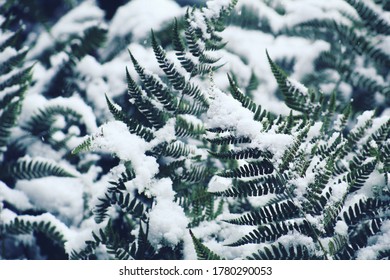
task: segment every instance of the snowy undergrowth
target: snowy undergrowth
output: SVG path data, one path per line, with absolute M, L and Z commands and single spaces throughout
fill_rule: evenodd
M 0 63 L 4 66 L 0 86 L 0 201 L 1 206 L 0 235 L 3 245 L 2 258 L 194 259 L 219 256 L 225 258 L 388 258 L 388 169 L 389 161 L 388 124 L 389 60 L 386 44 L 388 40 L 388 7 L 372 4 L 359 8 L 354 1 L 333 0 L 324 2 L 311 0 L 290 1 L 209 1 L 203 9 L 188 9 L 168 0 L 141 1 L 135 0 L 116 8 L 111 17 L 97 1 L 76 1 L 57 11 L 62 17 L 46 19 L 54 24 L 51 29 L 38 21 L 42 14 L 32 15 L 25 28 L 15 33 L 6 30 L 16 30 L 18 25 L 9 15 L 17 9 L 1 9 Z M 29 50 L 17 41 L 8 39 L 19 32 Z M 267 49 L 272 59 L 271 68 L 266 55 Z M 288 80 L 276 63 L 289 74 Z M 373 20 L 371 10 L 380 15 Z M 352 97 L 352 111 L 347 105 Z M 207 247 L 216 253 L 208 255 Z M 288 254 L 282 248 L 291 248 Z

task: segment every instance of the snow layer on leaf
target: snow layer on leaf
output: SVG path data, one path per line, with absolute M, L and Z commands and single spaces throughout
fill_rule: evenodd
M 176 245 L 188 234 L 187 227 L 189 220 L 185 215 L 184 210 L 180 205 L 173 201 L 175 192 L 172 189 L 172 182 L 168 177 L 155 182 L 151 190 L 152 194 L 154 194 L 156 199 L 156 203 L 149 213 L 149 241 L 156 247 L 160 244 Z
M 78 178 L 73 178 L 46 177 L 32 180 L 19 180 L 16 185 L 15 189 L 23 192 L 37 209 L 43 209 L 58 216 L 58 218 L 68 225 L 76 225 L 81 222 L 83 215 L 83 186 Z
M 9 188 L 7 185 L 0 181 L 0 202 L 5 201 L 15 206 L 17 209 L 22 210 L 26 210 L 32 208 L 33 206 L 29 201 L 29 199 L 25 193 L 19 190 Z
M 41 34 L 38 38 L 36 43 L 29 53 L 28 52 L 28 57 L 34 57 L 39 55 L 46 49 L 54 47 L 56 41 L 65 41 L 69 39 L 71 35 L 78 35 L 86 29 L 100 24 L 103 20 L 104 16 L 104 12 L 100 8 L 95 5 L 93 0 L 88 0 L 83 2 L 60 19 L 50 30 L 50 34 L 45 32 Z
M 237 133 L 240 135 L 247 135 L 253 133 L 258 133 L 261 129 L 261 124 L 257 122 L 252 122 L 248 123 L 248 121 L 253 120 L 253 113 L 244 107 L 236 100 L 232 96 L 228 95 L 216 88 L 213 88 L 213 90 L 210 94 L 210 98 L 213 99 L 207 112 L 207 126 L 210 128 L 220 127 L 221 128 L 237 128 Z
M 144 0 L 134 0 L 120 7 L 117 11 L 110 25 L 109 32 L 109 36 L 111 39 L 115 37 L 123 37 L 130 33 L 135 41 L 146 37 L 152 29 L 159 29 L 163 23 L 180 15 L 183 13 L 183 9 L 173 1 L 165 0 L 149 0 L 146 5 Z M 162 12 L 164 11 L 170 11 L 168 12 Z
M 147 188 L 151 184 L 151 180 L 158 171 L 159 166 L 154 157 L 145 155 L 146 150 L 149 148 L 148 143 L 138 136 L 129 132 L 127 126 L 122 122 L 116 120 L 100 126 L 101 135 L 98 135 L 93 142 L 93 148 L 110 152 L 118 156 L 123 161 L 131 161 L 133 167 L 137 177 L 126 185 L 130 188 L 131 184 L 141 192 Z
M 368 241 L 368 246 L 359 250 L 357 253 L 357 259 L 361 259 L 370 260 L 376 259 L 379 252 L 382 251 L 389 250 L 390 248 L 390 221 L 388 220 L 384 221 L 381 227 L 381 231 L 380 234 L 375 235 L 369 238 Z
M 231 187 L 232 185 L 232 179 L 218 176 L 213 176 L 210 181 L 208 185 L 208 191 L 211 192 L 219 192 L 224 191 Z

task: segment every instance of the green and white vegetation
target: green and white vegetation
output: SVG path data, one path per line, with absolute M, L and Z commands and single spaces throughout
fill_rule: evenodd
M 389 8 L 388 1 L 335 0 L 323 2 L 312 0 L 214 0 L 198 7 L 183 7 L 170 0 L 152 0 L 146 10 L 142 0 L 125 1 L 108 9 L 99 1 L 60 1 L 55 5 L 56 17 L 31 2 L 22 12 L 14 0 L 0 0 L 0 259 L 360 259 L 388 259 L 390 255 L 390 98 Z

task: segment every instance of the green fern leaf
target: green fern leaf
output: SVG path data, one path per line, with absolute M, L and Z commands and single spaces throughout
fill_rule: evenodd
M 267 246 L 263 249 L 254 254 L 247 259 L 254 260 L 300 260 L 319 259 L 317 256 L 313 255 L 310 251 L 305 245 L 299 244 L 290 245 L 286 246 L 279 242 L 278 243 Z
M 144 139 L 149 142 L 150 141 L 154 138 L 154 135 L 152 131 L 148 128 L 139 123 L 137 119 L 128 117 L 123 113 L 122 108 L 121 108 L 116 104 L 114 105 L 110 99 L 109 99 L 106 94 L 106 101 L 109 109 L 113 116 L 114 116 L 115 120 L 121 121 L 126 124 L 130 132 L 136 134 Z
M 58 164 L 44 160 L 40 159 L 28 158 L 21 158 L 15 162 L 8 165 L 7 172 L 6 176 L 19 179 L 29 179 L 27 180 L 50 176 L 67 177 L 75 177 L 75 175 L 66 170 Z
M 219 174 L 219 176 L 229 178 L 234 178 L 249 177 L 263 175 L 271 174 L 274 170 L 274 168 L 272 164 L 268 161 L 266 160 L 262 160 L 264 161 L 261 161 L 245 164 L 235 169 L 229 170 L 224 171 Z
M 157 129 L 161 128 L 165 125 L 167 120 L 169 117 L 168 113 L 163 112 L 154 106 L 151 101 L 147 99 L 147 97 L 143 95 L 142 91 L 131 77 L 126 67 L 126 73 L 128 88 L 128 92 L 130 96 L 134 101 L 139 111 L 147 118 L 151 125 Z
M 284 193 L 286 189 L 285 184 L 285 179 L 278 175 L 268 175 L 263 178 L 247 181 L 242 181 L 238 180 L 233 183 L 233 187 L 221 192 L 217 192 L 214 194 L 230 197 L 236 197 L 259 196 L 271 194 L 280 194 Z
M 198 259 L 199 260 L 222 260 L 222 258 L 213 252 L 207 247 L 203 244 L 202 244 L 200 240 L 195 237 L 191 230 L 189 230 L 195 249 Z
M 260 105 L 255 104 L 249 97 L 244 95 L 238 87 L 230 75 L 228 75 L 228 77 L 230 85 L 230 91 L 233 97 L 240 102 L 243 106 L 244 107 L 248 109 L 254 113 L 254 120 L 261 121 L 268 115 L 269 115 L 267 111 L 262 109 Z
M 371 31 L 385 35 L 390 35 L 390 24 L 384 19 L 376 12 L 369 7 L 363 2 L 362 1 L 350 0 L 345 0 L 347 3 L 354 7 L 357 12 L 364 22 L 370 27 Z
M 293 218 L 298 217 L 300 213 L 298 207 L 290 200 L 289 200 L 278 203 L 261 207 L 256 211 L 251 212 L 242 216 L 241 217 L 225 221 L 233 224 L 242 225 L 260 225 Z

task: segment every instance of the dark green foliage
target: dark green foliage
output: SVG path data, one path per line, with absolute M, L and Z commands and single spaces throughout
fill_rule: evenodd
M 136 134 L 141 137 L 147 141 L 149 141 L 153 139 L 154 138 L 153 133 L 149 128 L 144 126 L 140 123 L 139 123 L 137 119 L 129 119 L 129 117 L 124 114 L 122 108 L 120 108 L 116 103 L 115 106 L 107 96 L 106 97 L 106 101 L 108 105 L 109 110 L 116 120 L 121 121 L 125 123 L 129 129 L 130 132 Z
M 350 0 L 345 0 L 346 2 L 355 8 L 361 18 L 364 22 L 370 29 L 371 31 L 386 35 L 390 35 L 390 27 L 389 23 L 363 2 L 362 1 Z
M 73 124 L 77 124 L 81 128 L 85 125 L 81 122 L 82 118 L 81 114 L 73 109 L 63 105 L 49 105 L 44 108 L 38 109 L 38 111 L 31 116 L 24 126 L 24 129 L 30 132 L 34 136 L 38 138 L 42 139 L 46 142 L 54 145 L 55 141 L 52 137 L 54 133 L 62 129 L 56 128 L 54 124 L 55 120 L 60 116 L 64 117 L 67 123 L 67 127 L 69 127 Z
M 211 155 L 222 160 L 240 160 L 239 168 L 230 169 L 226 168 L 218 176 L 233 178 L 231 185 L 225 190 L 213 194 L 241 199 L 248 197 L 263 197 L 268 202 L 261 206 L 249 206 L 241 216 L 225 221 L 237 225 L 254 226 L 258 227 L 229 246 L 241 246 L 247 244 L 266 244 L 249 259 L 355 259 L 357 250 L 369 246 L 368 237 L 380 234 L 383 221 L 388 219 L 388 194 L 364 198 L 351 205 L 346 202 L 366 187 L 371 176 L 380 176 L 386 182 L 388 177 L 378 162 L 384 160 L 387 149 L 384 135 L 388 135 L 388 127 L 389 121 L 383 118 L 381 124 L 371 130 L 375 117 L 374 112 L 366 112 L 364 119 L 354 128 L 346 128 L 351 112 L 351 106 L 347 106 L 339 112 L 334 94 L 327 98 L 320 94 L 308 91 L 304 87 L 289 83 L 289 78 L 271 59 L 267 53 L 271 68 L 289 107 L 300 113 L 280 116 L 276 119 L 264 115 L 261 120 L 253 118 L 254 122 L 269 123 L 260 133 L 265 133 L 269 127 L 274 127 L 276 134 L 293 135 L 294 141 L 284 149 L 283 153 L 277 160 L 275 154 L 256 148 L 250 138 L 242 142 L 234 134 L 234 126 L 227 130 L 216 127 L 208 129 L 212 143 L 220 146 L 230 144 L 223 152 L 210 152 Z M 256 115 L 256 104 L 242 93 L 229 76 L 232 96 Z M 298 238 L 308 238 L 301 245 L 299 241 L 288 243 L 281 242 L 291 234 L 295 234 Z M 319 119 L 323 123 L 315 136 L 308 133 Z M 339 232 L 340 223 L 345 223 L 346 231 L 342 236 Z M 342 195 L 334 196 L 334 191 L 342 188 Z M 375 187 L 382 190 L 386 189 L 386 184 Z M 250 149 L 246 147 L 247 143 L 251 143 Z M 323 241 L 331 237 L 331 242 Z M 264 158 L 261 162 L 257 158 Z
M 266 247 L 261 251 L 254 254 L 247 259 L 256 260 L 276 260 L 274 259 L 283 260 L 302 260 L 315 259 L 319 259 L 318 257 L 312 254 L 312 253 L 306 246 L 298 244 L 296 245 L 290 245 L 286 246 L 280 243 Z
M 152 127 L 158 129 L 164 126 L 168 117 L 168 115 L 158 109 L 159 108 L 154 107 L 150 100 L 143 94 L 141 90 L 135 82 L 131 77 L 127 69 L 126 70 L 126 74 L 128 86 L 128 92 L 130 96 L 134 101 L 138 109 L 146 118 Z
M 254 113 L 254 120 L 258 121 L 262 121 L 265 116 L 266 116 L 270 117 L 269 113 L 251 100 L 251 98 L 243 94 L 237 86 L 233 80 L 228 74 L 228 77 L 230 85 L 230 91 L 233 97 L 241 103 L 243 107 L 247 108 L 248 109 Z
M 190 234 L 194 244 L 198 260 L 221 260 L 222 258 L 216 254 L 211 251 L 211 250 L 201 243 L 201 241 L 195 237 L 191 230 L 190 229 Z
M 233 9 L 238 0 L 233 0 L 219 11 L 189 8 L 183 17 L 152 31 L 148 42 L 161 71 L 154 75 L 129 50 L 130 60 L 135 72 L 126 69 L 127 95 L 116 91 L 105 95 L 108 110 L 116 121 L 126 125 L 142 152 L 124 155 L 116 148 L 102 151 L 109 137 L 102 126 L 98 131 L 84 137 L 90 128 L 79 111 L 58 102 L 50 106 L 50 98 L 63 96 L 57 100 L 77 94 L 90 106 L 94 106 L 87 84 L 96 80 L 111 90 L 112 82 L 105 72 L 120 48 L 130 45 L 132 34 L 112 38 L 106 50 L 102 50 L 108 31 L 102 23 L 89 24 L 89 16 L 79 20 L 80 29 L 57 37 L 43 21 L 53 25 L 56 21 L 51 16 L 40 20 L 53 39 L 46 49 L 35 51 L 32 58 L 38 61 L 40 73 L 50 73 L 51 77 L 31 82 L 32 65 L 24 66 L 28 50 L 21 46 L 27 31 L 34 33 L 27 38 L 32 45 L 36 27 L 19 28 L 11 16 L 0 24 L 2 30 L 12 27 L 13 33 L 0 43 L 0 53 L 11 47 L 16 51 L 0 64 L 1 83 L 0 114 L 0 189 L 26 196 L 26 203 L 20 205 L 8 197 L 1 198 L 0 211 L 14 218 L 0 224 L 0 243 L 17 247 L 24 246 L 19 235 L 28 235 L 38 241 L 32 245 L 46 257 L 65 255 L 68 230 L 78 232 L 94 222 L 94 229 L 86 239 L 84 247 L 68 252 L 70 259 L 182 259 L 186 238 L 175 243 L 164 236 L 157 245 L 150 232 L 153 211 L 163 204 L 160 192 L 169 195 L 169 203 L 189 219 L 184 221 L 199 260 L 224 259 L 205 245 L 208 240 L 225 244 L 234 252 L 238 246 L 258 246 L 245 258 L 263 260 L 284 259 L 354 259 L 363 257 L 366 250 L 371 250 L 373 259 L 389 258 L 390 246 L 381 241 L 389 221 L 390 146 L 388 141 L 390 133 L 388 116 L 381 115 L 388 106 L 389 87 L 386 83 L 390 64 L 390 57 L 379 43 L 389 34 L 389 23 L 364 1 L 345 0 L 356 12 L 356 16 L 340 10 L 343 20 L 314 19 L 274 31 L 270 20 L 259 11 L 243 6 L 239 12 Z M 306 87 L 292 79 L 286 74 L 295 71 L 296 57 L 280 57 L 273 60 L 267 50 L 266 57 L 279 88 L 277 94 L 291 110 L 287 115 L 272 112 L 251 99 L 262 90 L 263 77 L 255 66 L 250 74 L 228 73 L 229 97 L 251 116 L 242 127 L 234 127 L 234 122 L 214 127 L 207 127 L 212 116 L 207 109 L 219 101 L 210 94 L 215 86 L 212 76 L 223 66 L 221 54 L 226 44 L 222 35 L 226 21 L 277 36 L 294 36 L 329 42 L 330 49 L 320 52 L 314 63 L 314 71 L 303 78 Z M 51 216 L 37 203 L 29 204 L 28 195 L 19 190 L 18 181 L 49 177 L 70 177 L 79 182 L 84 206 L 81 220 L 63 222 L 61 215 Z M 43 95 L 42 101 L 49 102 L 18 123 L 26 90 L 30 84 Z M 33 144 L 59 156 L 64 163 L 74 167 L 66 168 L 60 163 L 30 156 Z M 261 3 L 282 16 L 288 12 L 280 0 Z M 90 77 L 79 68 L 87 67 L 89 62 L 103 67 L 97 77 Z M 252 227 L 242 237 L 225 242 L 234 227 Z M 0 10 L 6 15 L 18 8 L 15 1 L 7 0 Z M 194 234 L 199 226 L 207 234 L 208 227 L 222 229 L 199 239 Z M 252 124 L 259 131 L 257 136 L 242 130 Z M 146 157 L 148 164 L 138 166 L 134 155 Z M 389 11 L 388 1 L 376 0 L 378 7 Z M 347 84 L 352 93 L 348 97 L 343 87 Z M 242 62 L 252 68 L 251 62 L 241 57 Z M 329 89 L 329 84 L 333 89 L 323 93 L 319 88 Z M 243 91 L 238 85 L 244 80 Z M 99 125 L 106 119 L 97 119 Z M 60 56 L 61 62 L 54 62 Z
M 238 168 L 232 170 L 228 170 L 221 173 L 220 176 L 230 178 L 252 177 L 254 176 L 271 174 L 274 170 L 273 166 L 269 161 L 265 160 L 263 161 L 262 161 L 251 163 L 241 166 Z
M 314 80 L 317 82 L 310 85 L 318 87 L 321 82 L 329 80 L 326 76 L 327 70 L 332 69 L 337 71 L 340 75 L 341 80 L 353 86 L 351 97 L 355 100 L 352 104 L 355 110 L 361 111 L 377 107 L 382 111 L 388 104 L 387 100 L 384 104 L 376 101 L 374 94 L 378 92 L 386 98 L 388 95 L 388 87 L 385 83 L 377 82 L 381 79 L 385 80 L 390 66 L 390 57 L 383 49 L 377 46 L 377 42 L 381 40 L 381 36 L 385 36 L 389 35 L 389 27 L 387 22 L 375 11 L 363 1 L 346 0 L 356 11 L 360 18 L 355 18 L 344 14 L 345 18 L 352 21 L 352 24 L 347 24 L 343 22 L 330 19 L 315 19 L 304 22 L 290 28 L 281 31 L 280 33 L 296 36 L 300 36 L 311 39 L 321 39 L 331 43 L 331 50 L 320 54 L 315 63 L 318 79 L 313 77 L 306 80 L 310 83 Z M 373 67 L 376 71 L 377 80 L 369 76 L 358 70 L 361 68 L 368 68 Z M 348 55 L 343 53 L 345 48 L 348 49 Z M 336 85 L 336 90 L 340 81 L 334 81 Z M 363 58 L 363 63 L 357 62 Z M 341 46 L 337 44 L 331 42 L 339 42 Z M 319 78 L 321 74 L 323 77 Z
M 17 123 L 18 118 L 21 111 L 21 104 L 22 104 L 25 92 L 31 79 L 31 67 L 23 67 L 23 61 L 27 53 L 27 49 L 22 49 L 14 51 L 16 53 L 8 57 L 0 66 L 0 73 L 4 78 L 0 84 L 0 91 L 5 92 L 1 94 L 0 105 L 0 156 L 9 142 L 11 130 Z M 9 37 L 1 43 L 0 52 L 5 52 L 6 48 L 14 48 L 20 32 L 9 32 L 5 34 Z
M 22 216 L 15 219 L 9 223 L 5 225 L 1 225 L 0 230 L 0 236 L 4 236 L 6 234 L 18 235 L 21 234 L 29 234 L 35 231 L 43 232 L 48 238 L 54 239 L 53 240 L 62 244 L 65 242 L 64 238 L 60 230 L 54 225 L 49 221 L 45 221 L 45 219 L 39 220 L 39 216 L 36 217 L 38 221 L 34 221 L 24 220 Z
M 0 177 L 10 177 L 16 179 L 31 179 L 45 177 L 49 176 L 68 177 L 74 177 L 74 175 L 67 171 L 62 167 L 53 162 L 49 162 L 44 160 L 36 159 L 26 159 L 22 158 L 11 164 L 6 166 L 6 175 L 2 174 Z

